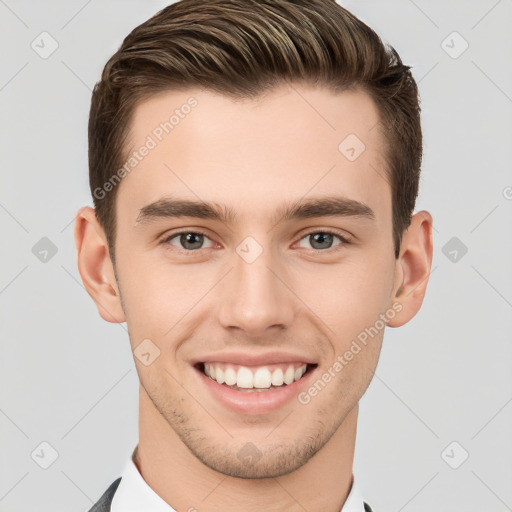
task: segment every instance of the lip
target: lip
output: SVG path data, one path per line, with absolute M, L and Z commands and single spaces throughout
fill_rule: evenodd
M 250 354 L 246 352 L 233 352 L 227 353 L 217 352 L 203 356 L 192 361 L 191 364 L 196 367 L 199 363 L 214 363 L 218 362 L 227 363 L 251 367 L 252 366 L 263 366 L 271 364 L 290 363 L 306 363 L 310 365 L 316 365 L 318 362 L 305 355 L 293 354 L 282 352 L 275 351 L 262 354 Z
M 257 392 L 259 391 L 248 392 L 235 390 L 217 382 L 204 374 L 200 364 L 196 364 L 193 369 L 198 376 L 203 385 L 207 388 L 212 397 L 218 402 L 232 411 L 240 414 L 251 415 L 261 415 L 270 413 L 282 407 L 287 403 L 294 399 L 304 388 L 308 387 L 313 375 L 316 374 L 317 365 L 308 365 L 308 369 L 301 379 L 290 384 L 266 391 Z M 221 359 L 219 355 L 216 355 L 215 360 Z M 295 361 L 303 361 L 301 358 Z

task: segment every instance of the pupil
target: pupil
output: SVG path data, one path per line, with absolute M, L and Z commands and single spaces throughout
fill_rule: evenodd
M 310 236 L 311 241 L 311 245 L 315 248 L 329 248 L 332 244 L 332 237 L 334 236 L 328 233 L 315 233 Z M 318 241 L 321 246 L 322 247 L 315 247 L 315 243 L 316 245 Z
M 185 248 L 191 249 L 195 249 L 200 248 L 201 244 L 202 246 L 202 241 L 203 235 L 196 233 L 188 233 L 184 235 L 181 235 L 181 240 L 180 241 Z M 194 242 L 194 238 L 197 238 L 199 241 Z

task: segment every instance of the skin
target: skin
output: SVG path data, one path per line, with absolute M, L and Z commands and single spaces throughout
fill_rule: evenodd
M 378 113 L 372 100 L 363 92 L 330 93 L 327 89 L 296 84 L 277 88 L 258 100 L 235 101 L 222 95 L 197 89 L 161 93 L 137 105 L 132 122 L 131 147 L 140 147 L 154 128 L 192 95 L 199 103 L 119 185 L 117 204 L 116 273 L 110 259 L 106 237 L 91 207 L 79 209 L 75 229 L 79 270 L 85 286 L 106 322 L 127 322 L 132 350 L 148 337 L 161 353 L 148 367 L 134 358 L 140 380 L 139 441 L 136 462 L 142 475 L 155 492 L 180 512 L 194 507 L 202 512 L 321 510 L 339 512 L 350 490 L 359 401 L 372 379 L 382 346 L 384 328 L 306 405 L 295 399 L 269 414 L 238 414 L 210 397 L 190 361 L 207 353 L 238 351 L 259 355 L 274 349 L 306 355 L 318 363 L 317 374 L 325 372 L 361 332 L 397 303 L 401 308 L 386 325 L 395 328 L 407 323 L 421 308 L 432 263 L 432 216 L 424 210 L 415 214 L 404 234 L 399 258 L 395 260 L 392 236 L 391 191 L 384 175 L 384 148 Z M 336 194 L 363 202 L 375 212 L 375 220 L 355 217 L 328 217 L 277 222 L 270 220 L 284 202 Z M 238 218 L 231 224 L 196 218 L 160 219 L 149 224 L 136 221 L 142 207 L 172 193 L 175 198 L 210 200 L 234 209 Z M 180 231 L 195 233 L 194 228 L 207 232 L 203 245 L 189 258 L 178 236 L 171 242 L 162 240 Z M 349 133 L 357 134 L 367 148 L 351 163 L 337 148 Z M 261 245 L 263 253 L 249 265 L 235 250 L 248 235 Z M 332 229 L 353 240 L 346 245 L 334 236 L 330 249 L 321 248 L 307 235 Z M 262 456 L 255 464 L 240 459 L 236 454 L 250 441 Z

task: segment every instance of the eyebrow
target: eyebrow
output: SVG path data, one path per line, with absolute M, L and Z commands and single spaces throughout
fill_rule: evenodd
M 375 220 L 375 213 L 367 204 L 348 198 L 340 196 L 329 196 L 320 198 L 302 199 L 280 206 L 271 219 L 273 225 L 283 221 L 298 219 L 307 219 L 326 216 L 333 217 L 354 217 Z M 136 220 L 137 224 L 147 224 L 161 219 L 189 217 L 219 221 L 226 224 L 233 224 L 237 217 L 236 211 L 229 207 L 215 202 L 208 202 L 184 199 L 177 199 L 170 197 L 165 197 L 141 208 Z

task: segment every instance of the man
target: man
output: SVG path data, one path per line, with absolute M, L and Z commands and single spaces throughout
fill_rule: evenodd
M 423 149 L 417 88 L 407 65 L 367 26 L 331 0 L 183 0 L 169 6 L 131 32 L 107 64 L 93 93 L 89 127 L 90 182 L 95 208 L 83 207 L 77 214 L 75 233 L 80 275 L 101 316 L 108 322 L 126 322 L 140 383 L 139 408 L 139 442 L 125 470 L 91 510 L 138 511 L 369 511 L 352 472 L 359 401 L 372 379 L 379 357 L 385 326 L 398 327 L 409 321 L 422 305 L 432 261 L 432 216 L 424 210 L 414 214 Z

